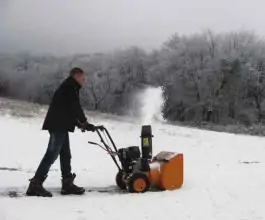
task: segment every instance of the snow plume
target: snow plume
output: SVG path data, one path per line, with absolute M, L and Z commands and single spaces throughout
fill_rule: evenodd
M 141 124 L 147 124 L 145 125 L 151 124 L 155 120 L 163 120 L 162 114 L 162 110 L 164 103 L 163 91 L 161 87 L 147 87 L 137 95 L 137 97 L 139 105 L 139 111 L 138 109 L 140 120 L 141 120 Z

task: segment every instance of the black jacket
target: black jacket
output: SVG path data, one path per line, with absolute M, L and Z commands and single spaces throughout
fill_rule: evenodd
M 56 131 L 68 131 L 72 132 L 75 130 L 75 126 L 79 123 L 83 123 L 87 120 L 80 104 L 79 97 L 79 93 L 80 87 L 78 83 L 71 77 L 69 77 L 62 83 L 56 91 L 54 95 L 44 122 L 43 126 L 43 130 Z

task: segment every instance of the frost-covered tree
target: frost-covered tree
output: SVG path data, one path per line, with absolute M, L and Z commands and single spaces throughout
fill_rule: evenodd
M 245 31 L 216 34 L 209 30 L 201 33 L 186 36 L 174 35 L 156 50 L 148 53 L 141 49 L 136 47 L 104 54 L 81 54 L 59 57 L 46 55 L 38 56 L 27 53 L 22 53 L 10 55 L 0 53 L 0 95 L 7 96 L 42 103 L 49 103 L 54 91 L 63 79 L 67 77 L 70 69 L 75 66 L 83 68 L 87 76 L 87 83 L 81 94 L 81 99 L 86 109 L 123 114 L 131 107 L 131 97 L 146 85 L 163 86 L 165 99 L 164 116 L 170 120 L 192 121 L 196 122 L 209 121 L 215 123 L 231 123 L 242 122 L 247 124 L 263 122 L 265 117 L 265 58 L 265 41 L 253 33 Z

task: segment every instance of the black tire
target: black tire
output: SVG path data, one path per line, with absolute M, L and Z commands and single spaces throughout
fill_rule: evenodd
M 116 176 L 116 184 L 120 189 L 125 190 L 126 190 L 126 183 L 125 181 L 126 175 L 127 174 L 122 171 L 119 171 Z
M 127 183 L 127 190 L 132 193 L 143 193 L 149 190 L 150 188 L 150 182 L 146 174 L 142 173 L 134 173 L 128 178 Z M 140 181 L 140 186 L 137 190 L 136 186 L 138 181 Z

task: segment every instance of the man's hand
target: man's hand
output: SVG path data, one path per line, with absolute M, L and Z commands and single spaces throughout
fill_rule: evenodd
M 96 128 L 93 124 L 87 123 L 86 122 L 85 130 L 94 132 L 96 129 Z
M 104 130 L 104 126 L 102 125 L 98 126 L 95 126 L 95 130 L 98 130 L 103 131 Z
M 95 132 L 97 130 L 103 131 L 104 130 L 104 126 L 103 125 L 97 126 L 94 125 L 89 123 L 86 121 L 82 123 L 78 122 L 77 126 L 81 129 L 82 132 L 89 131 Z
M 79 129 L 83 132 L 87 131 L 91 131 L 94 132 L 96 130 L 94 125 L 87 122 L 88 121 L 82 122 L 80 122 L 78 121 L 77 125 Z

